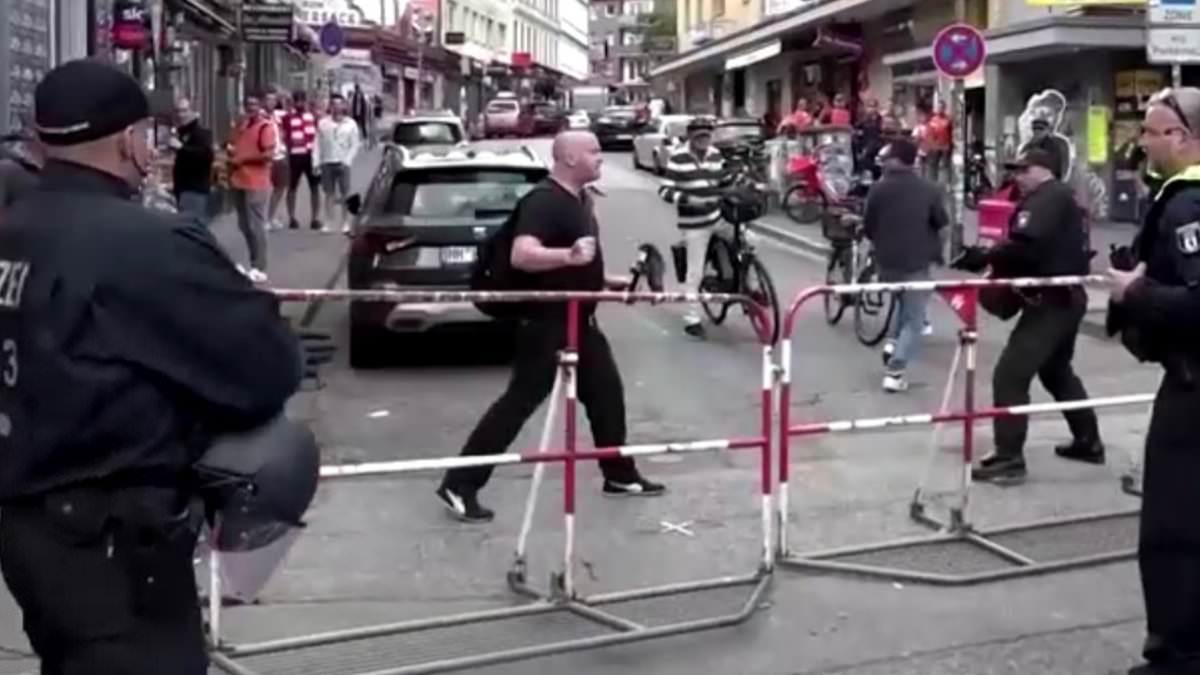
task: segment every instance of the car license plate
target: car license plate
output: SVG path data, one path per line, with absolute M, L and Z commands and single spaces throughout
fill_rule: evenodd
M 463 264 L 474 263 L 476 256 L 476 248 L 472 246 L 451 246 L 441 248 L 441 261 L 445 264 Z

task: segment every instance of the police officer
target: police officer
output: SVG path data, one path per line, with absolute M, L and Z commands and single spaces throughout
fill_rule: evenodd
M 1082 218 L 1071 189 L 1055 178 L 1056 157 L 1039 148 L 1029 149 L 1005 167 L 1013 173 L 1023 196 L 1011 220 L 1009 240 L 985 253 L 975 249 L 976 263 L 965 268 L 991 266 L 993 278 L 1075 276 L 1089 272 L 1089 254 Z M 1087 307 L 1087 295 L 1081 287 L 1058 287 L 1022 290 L 1020 316 L 1000 356 L 993 375 L 993 404 L 999 407 L 1029 404 L 1029 388 L 1035 375 L 1057 402 L 1086 399 L 1087 393 L 1071 365 L 1078 331 Z M 972 474 L 975 480 L 1007 485 L 1023 482 L 1027 473 L 1023 453 L 1028 427 L 1026 416 L 994 418 L 994 450 Z M 1055 447 L 1057 456 L 1101 465 L 1106 460 L 1095 414 L 1091 409 L 1064 413 L 1074 441 Z
M 202 511 L 188 489 L 191 466 L 217 433 L 256 426 L 276 416 L 300 382 L 299 345 L 272 295 L 254 288 L 235 268 L 206 230 L 181 217 L 145 210 L 135 194 L 151 166 L 148 99 L 133 78 L 104 63 L 79 59 L 54 68 L 35 89 L 36 130 L 48 154 L 40 187 L 14 206 L 0 234 L 0 456 L 0 570 L 23 614 L 24 628 L 45 672 L 57 675 L 203 675 L 207 664 L 192 561 Z
M 1110 271 L 1111 297 L 1109 324 L 1121 333 L 1122 342 L 1138 360 L 1161 363 L 1165 373 L 1156 398 L 1146 442 L 1139 550 L 1139 561 L 1146 608 L 1148 636 L 1143 651 L 1147 663 L 1128 672 L 1141 675 L 1200 672 L 1200 506 L 1200 436 L 1196 432 L 1196 418 L 1200 405 L 1200 155 L 1200 89 L 1188 87 L 1168 90 L 1151 99 L 1144 119 L 1141 141 L 1150 162 L 1165 179 L 1155 197 L 1134 246 L 1133 260 Z

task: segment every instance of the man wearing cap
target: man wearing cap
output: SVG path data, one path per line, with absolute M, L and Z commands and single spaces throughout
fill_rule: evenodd
M 36 128 L 48 156 L 39 188 L 14 206 L 0 232 L 0 456 L 0 570 L 23 615 L 24 628 L 45 672 L 60 675 L 204 675 L 207 663 L 192 562 L 202 511 L 190 490 L 192 466 L 218 433 L 255 427 L 276 417 L 299 383 L 301 371 L 297 338 L 279 314 L 278 301 L 241 276 L 206 229 L 182 216 L 144 209 L 135 196 L 151 165 L 148 98 L 132 78 L 104 62 L 77 59 L 53 69 L 35 89 Z
M 1108 325 L 1137 359 L 1161 364 L 1164 372 L 1146 437 L 1139 544 L 1139 561 L 1147 619 L 1147 638 L 1142 652 L 1148 662 L 1129 671 L 1131 675 L 1160 675 L 1200 672 L 1200 493 L 1200 436 L 1196 432 L 1196 418 L 1200 405 L 1200 203 L 1200 89 L 1186 87 L 1167 90 L 1150 99 L 1139 140 L 1153 169 L 1164 177 L 1127 261 L 1114 255 Z
M 989 251 L 972 248 L 956 266 L 975 271 L 990 267 L 995 278 L 1040 277 L 1088 274 L 1090 257 L 1080 209 L 1070 188 L 1055 178 L 1056 158 L 1039 148 L 1028 149 L 1005 167 L 1014 173 L 1022 198 L 1009 224 L 1009 240 Z M 1080 286 L 1045 288 L 1021 289 L 1021 313 L 993 372 L 993 405 L 1001 407 L 1029 404 L 1029 387 L 1035 375 L 1057 402 L 1089 398 L 1082 383 L 1072 368 L 1076 339 L 1087 305 L 1086 293 Z M 972 473 L 974 479 L 1008 486 L 1023 482 L 1027 474 L 1023 453 L 1029 422 L 1025 416 L 998 417 L 993 420 L 995 449 Z M 1054 448 L 1058 457 L 1102 465 L 1106 459 L 1094 410 L 1083 409 L 1063 413 L 1074 440 Z

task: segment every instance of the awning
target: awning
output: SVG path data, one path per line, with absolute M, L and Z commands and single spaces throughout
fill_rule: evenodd
M 894 84 L 909 85 L 937 85 L 943 77 L 937 70 L 933 62 L 931 45 L 883 55 L 882 64 L 892 69 L 892 80 Z M 985 68 L 981 67 L 964 79 L 964 88 L 969 89 L 982 88 L 985 84 Z
M 781 41 L 777 39 L 767 44 L 731 57 L 725 60 L 725 70 L 728 71 L 745 67 L 774 57 L 780 54 L 782 50 L 782 45 Z
M 233 36 L 238 32 L 232 17 L 228 17 L 210 2 L 206 0 L 172 0 L 173 4 L 179 9 L 185 12 L 194 19 L 197 24 L 212 31 L 222 33 L 228 36 Z
M 783 38 L 794 32 L 812 28 L 822 23 L 835 19 L 842 21 L 860 21 L 881 15 L 898 8 L 911 5 L 913 0 L 822 0 L 820 4 L 813 6 L 806 6 L 791 12 L 766 17 L 754 25 L 737 31 L 682 54 L 651 69 L 649 75 L 654 78 L 670 75 L 750 50 L 776 39 Z
M 1143 18 L 1139 16 L 1071 16 L 1056 15 L 986 31 L 988 63 L 1018 62 L 1041 57 L 1087 50 L 1144 50 L 1147 40 Z

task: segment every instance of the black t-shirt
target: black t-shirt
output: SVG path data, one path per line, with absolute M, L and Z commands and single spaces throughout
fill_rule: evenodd
M 586 191 L 576 197 L 555 180 L 547 178 L 525 196 L 520 205 L 514 227 L 514 237 L 531 236 L 539 240 L 546 248 L 569 248 L 581 237 L 592 236 L 598 238 L 595 258 L 586 266 L 568 266 L 537 273 L 524 273 L 521 286 L 530 290 L 551 291 L 603 291 L 605 275 L 602 249 L 599 242 L 599 230 L 591 198 Z M 536 312 L 540 315 L 561 315 L 562 305 L 545 305 L 545 312 Z M 595 303 L 585 303 L 582 308 L 586 314 L 594 311 Z

